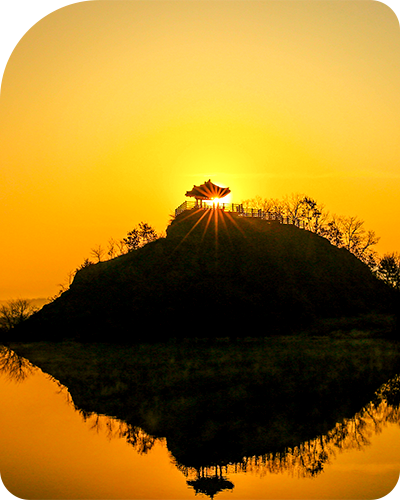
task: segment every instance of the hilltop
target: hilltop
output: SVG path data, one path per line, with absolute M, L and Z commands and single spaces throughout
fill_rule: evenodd
M 16 333 L 23 340 L 55 340 L 66 338 L 89 341 L 151 341 L 173 337 L 236 337 L 251 336 L 255 337 L 295 332 L 309 327 L 321 319 L 358 317 L 365 314 L 390 312 L 392 298 L 390 290 L 382 282 L 375 278 L 368 267 L 345 249 L 336 247 L 324 238 L 295 226 L 238 216 L 222 210 L 187 210 L 176 217 L 167 228 L 166 237 L 149 243 L 143 247 L 108 261 L 88 266 L 78 271 L 69 290 L 28 319 Z

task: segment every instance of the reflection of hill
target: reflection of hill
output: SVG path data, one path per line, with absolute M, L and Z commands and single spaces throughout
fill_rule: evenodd
M 371 436 L 381 431 L 388 422 L 400 424 L 399 391 L 400 377 L 398 374 L 384 385 L 385 391 L 378 390 L 371 401 L 351 418 L 346 418 L 339 422 L 325 434 L 317 436 L 296 446 L 288 447 L 278 452 L 270 451 L 259 456 L 245 456 L 240 462 L 227 464 L 219 469 L 220 476 L 240 472 L 250 472 L 263 476 L 267 474 L 286 473 L 300 477 L 313 477 L 323 472 L 325 465 L 329 464 L 339 451 L 362 448 L 369 445 Z M 177 464 L 184 474 L 188 477 L 195 477 L 214 474 L 215 466 L 203 467 L 187 467 Z M 392 405 L 387 401 L 391 399 Z
M 148 341 L 161 336 L 214 337 L 223 329 L 224 335 L 245 336 L 261 336 L 298 330 L 318 318 L 352 316 L 371 312 L 371 308 L 385 312 L 390 301 L 389 290 L 373 276 L 368 267 L 346 250 L 333 246 L 324 238 L 291 225 L 282 225 L 261 220 L 236 217 L 218 210 L 185 212 L 174 220 L 167 231 L 167 236 L 126 255 L 85 268 L 78 272 L 70 289 L 52 303 L 47 305 L 24 325 L 19 335 L 36 340 L 51 339 L 56 340 L 63 336 L 95 341 L 103 336 L 108 340 Z
M 210 348 L 197 344 L 146 346 L 127 348 L 110 348 L 102 345 L 42 344 L 17 349 L 67 387 L 77 408 L 88 418 L 96 420 L 96 414 L 113 415 L 118 435 L 122 435 L 141 452 L 150 449 L 155 439 L 164 438 L 177 466 L 192 480 L 214 477 L 217 466 L 221 481 L 193 483 L 196 487 L 228 487 L 222 474 L 238 470 L 255 470 L 261 473 L 287 470 L 303 475 L 317 475 L 337 449 L 365 445 L 371 432 L 389 420 L 399 422 L 399 377 L 387 384 L 374 396 L 375 390 L 398 370 L 399 348 L 381 341 L 317 341 L 312 345 L 297 339 L 280 339 L 261 344 L 216 345 Z M 99 426 L 103 418 L 97 417 Z

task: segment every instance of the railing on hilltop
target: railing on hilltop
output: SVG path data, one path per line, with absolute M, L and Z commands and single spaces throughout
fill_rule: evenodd
M 196 201 L 184 201 L 180 206 L 175 209 L 175 218 L 184 211 L 196 209 L 201 210 L 210 210 L 219 209 L 226 212 L 233 213 L 241 217 L 256 217 L 267 221 L 285 224 L 291 224 L 301 228 L 305 228 L 305 220 L 300 220 L 295 218 L 269 212 L 266 212 L 260 209 L 250 207 L 242 204 L 226 203 L 220 203 L 216 205 L 208 204 L 199 205 Z

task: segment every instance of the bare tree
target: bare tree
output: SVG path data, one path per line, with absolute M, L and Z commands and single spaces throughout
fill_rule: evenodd
M 285 219 L 296 225 L 301 225 L 305 228 L 318 234 L 322 233 L 323 228 L 326 222 L 328 214 L 324 209 L 323 205 L 318 204 L 315 200 L 305 195 L 296 193 L 285 197 L 281 200 L 272 198 L 270 199 L 263 199 L 257 195 L 255 198 L 244 200 L 241 204 L 248 210 L 251 208 L 262 210 L 271 218 L 282 221 Z
M 253 209 L 260 210 L 267 214 L 270 218 L 274 218 L 278 220 L 282 220 L 285 216 L 285 203 L 278 199 L 262 199 L 259 195 L 254 198 L 245 200 L 241 203 L 246 211 Z
M 364 233 L 363 237 L 359 240 L 359 245 L 356 252 L 354 252 L 357 257 L 368 265 L 372 270 L 376 265 L 376 259 L 377 255 L 375 251 L 372 246 L 378 243 L 380 239 L 373 230 L 369 230 Z
M 251 208 L 266 211 L 266 205 L 265 207 L 267 200 L 263 199 L 259 196 L 257 196 L 251 199 L 244 200 L 240 203 L 243 205 L 244 209 Z
M 16 299 L 7 301 L 7 303 L 0 306 L 0 328 L 7 330 L 10 330 L 27 319 L 31 315 L 38 310 L 36 307 L 32 306 L 31 301 L 24 299 Z
M 282 201 L 278 199 L 263 199 L 259 196 L 241 202 L 246 210 L 253 208 L 264 211 L 271 218 L 295 224 L 326 238 L 336 246 L 345 248 L 373 269 L 376 267 L 376 253 L 372 248 L 379 240 L 374 231 L 366 230 L 364 226 L 364 221 L 356 217 L 330 216 L 323 206 L 310 197 L 302 194 L 294 194 L 285 197 Z
M 354 216 L 349 217 L 339 217 L 339 224 L 341 228 L 342 238 L 342 246 L 353 253 L 358 247 L 364 231 L 363 225 L 364 221 L 361 220 Z
M 265 212 L 271 217 L 277 220 L 278 220 L 282 221 L 283 219 L 286 215 L 284 202 L 278 199 L 268 199 L 270 200 L 265 200 Z
M 107 255 L 108 255 L 110 259 L 112 259 L 117 256 L 118 246 L 117 248 L 117 243 L 113 238 L 110 238 L 109 242 L 108 240 L 108 246 Z
M 286 196 L 283 201 L 286 216 L 294 223 L 295 223 L 297 226 L 301 218 L 302 208 L 303 203 L 302 203 L 305 196 L 300 194 L 293 194 L 293 192 L 290 196 Z
M 367 264 L 373 269 L 375 266 L 376 253 L 372 247 L 379 242 L 379 238 L 374 231 L 365 229 L 363 221 L 354 216 L 348 217 L 333 215 L 322 230 L 321 234 L 328 239 L 336 246 L 345 248 L 362 261 Z
M 98 245 L 91 250 L 91 254 L 97 259 L 97 262 L 101 262 L 106 252 L 106 250 L 100 245 Z
M 124 240 L 125 239 L 123 239 L 115 242 L 118 254 L 118 255 L 122 255 L 127 253 L 128 251 L 127 245 Z
M 349 217 L 339 217 L 338 221 L 342 237 L 341 246 L 352 252 L 357 257 L 364 262 L 373 265 L 374 263 L 374 253 L 371 247 L 378 243 L 379 239 L 376 235 L 374 231 L 366 231 L 364 225 L 364 221 L 354 216 Z

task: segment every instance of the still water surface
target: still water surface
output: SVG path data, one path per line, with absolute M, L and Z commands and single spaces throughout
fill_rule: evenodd
M 383 497 L 394 488 L 398 480 L 400 468 L 400 413 L 398 407 L 383 400 L 377 404 L 368 406 L 324 435 L 288 449 L 284 453 L 245 458 L 240 464 L 228 463 L 221 467 L 190 468 L 178 463 L 168 449 L 167 438 L 155 438 L 135 427 L 135 439 L 132 439 L 132 430 L 124 421 L 108 416 L 78 411 L 67 388 L 39 369 L 34 367 L 23 375 L 4 373 L 0 374 L 0 399 L 1 403 L 0 424 L 0 469 L 3 482 L 9 491 L 18 497 L 29 499 L 189 499 L 196 498 L 241 499 L 371 499 Z

